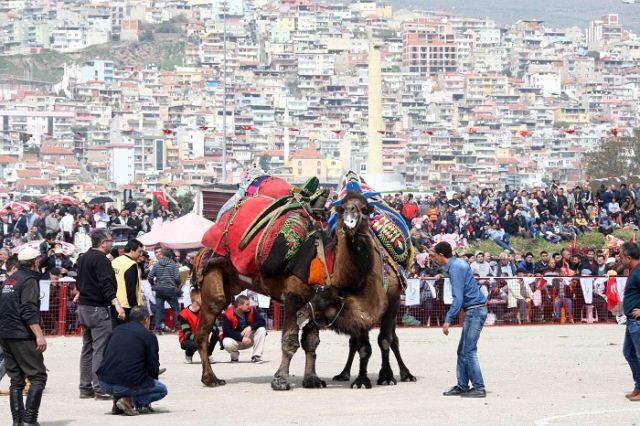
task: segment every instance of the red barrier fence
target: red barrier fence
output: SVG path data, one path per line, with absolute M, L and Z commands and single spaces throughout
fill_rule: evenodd
M 489 315 L 486 325 L 505 325 L 555 323 L 601 323 L 615 321 L 615 314 L 620 314 L 618 306 L 611 312 L 607 309 L 606 292 L 606 285 L 615 285 L 622 299 L 626 277 L 548 277 L 526 277 L 476 278 L 483 292 L 487 295 Z M 422 278 L 409 281 L 409 285 L 401 299 L 401 304 L 397 318 L 397 327 L 438 327 L 442 325 L 452 300 L 450 286 L 446 279 Z M 41 291 L 41 297 L 45 292 L 48 299 L 47 310 L 41 311 L 43 332 L 48 335 L 75 335 L 81 333 L 77 314 L 77 305 L 72 299 L 70 289 L 65 283 L 52 284 L 49 291 Z M 284 310 L 281 303 L 272 300 L 269 309 L 259 309 L 267 321 L 268 328 L 279 331 L 284 323 Z M 167 309 L 164 322 L 171 327 L 172 318 L 171 311 Z M 455 323 L 462 322 L 463 316 L 461 312 Z

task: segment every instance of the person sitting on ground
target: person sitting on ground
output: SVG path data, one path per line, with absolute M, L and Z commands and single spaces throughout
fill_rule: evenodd
M 112 409 L 112 414 L 125 414 L 129 416 L 152 412 L 151 403 L 164 398 L 168 392 L 166 386 L 158 380 L 159 375 L 164 371 L 160 369 L 159 356 L 159 349 L 157 337 L 149 331 L 150 321 L 149 311 L 143 306 L 136 306 L 131 309 L 129 316 L 129 322 L 118 326 L 113 330 L 104 352 L 102 363 L 97 372 L 101 389 L 113 397 L 114 405 Z
M 200 319 L 201 297 L 200 289 L 193 288 L 190 293 L 191 304 L 183 309 L 178 316 L 179 332 L 179 340 L 181 348 L 185 351 L 185 363 L 190 364 L 193 362 L 192 358 L 194 353 L 198 352 L 198 347 L 195 338 L 195 333 L 199 324 Z M 208 341 L 208 352 L 210 364 L 214 362 L 211 356 L 216 343 L 218 340 L 218 330 L 215 326 Z
M 266 321 L 255 308 L 251 306 L 248 296 L 240 295 L 235 300 L 233 304 L 228 308 L 223 316 L 223 338 L 222 343 L 225 350 L 230 353 L 232 362 L 238 362 L 239 358 L 239 350 L 247 349 L 253 347 L 251 362 L 261 362 L 266 332 Z

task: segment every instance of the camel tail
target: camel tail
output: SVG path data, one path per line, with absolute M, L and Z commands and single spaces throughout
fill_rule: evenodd
M 200 288 L 203 280 L 206 266 L 208 259 L 212 256 L 212 251 L 206 247 L 199 250 L 194 260 L 193 267 L 190 277 L 191 282 L 193 288 L 198 289 Z

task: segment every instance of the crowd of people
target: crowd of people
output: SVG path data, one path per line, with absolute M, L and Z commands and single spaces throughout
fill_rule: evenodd
M 542 238 L 553 243 L 573 240 L 575 236 L 592 231 L 608 235 L 618 228 L 627 227 L 638 229 L 640 218 L 636 205 L 640 200 L 640 186 L 623 183 L 618 187 L 614 185 L 601 185 L 597 191 L 591 191 L 588 186 L 578 186 L 564 190 L 555 180 L 549 189 L 511 189 L 508 185 L 501 191 L 490 188 L 453 193 L 449 198 L 444 190 L 427 196 L 399 193 L 387 196 L 386 201 L 401 214 L 411 230 L 411 238 L 416 248 L 428 248 L 442 241 L 448 242 L 455 248 L 462 248 L 475 241 L 489 238 L 505 250 L 512 251 L 510 237 L 519 236 L 534 239 Z

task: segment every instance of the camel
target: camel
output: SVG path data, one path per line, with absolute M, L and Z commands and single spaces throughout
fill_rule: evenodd
M 315 294 L 313 289 L 297 276 L 287 272 L 268 278 L 241 275 L 228 258 L 213 254 L 207 264 L 201 278 L 195 282 L 201 289 L 202 304 L 200 321 L 195 336 L 202 362 L 202 383 L 211 387 L 225 385 L 225 381 L 217 377 L 213 371 L 207 355 L 207 339 L 219 314 L 230 304 L 234 295 L 246 289 L 267 295 L 284 303 L 285 313 L 281 344 L 282 353 L 280 365 L 271 383 L 273 390 L 291 390 L 289 375 L 290 361 L 301 344 L 306 356 L 304 375 L 302 384 L 304 388 L 325 388 L 327 383 L 319 378 L 315 369 L 316 349 L 320 342 L 318 326 L 312 323 L 303 328 L 300 342 L 296 314 Z M 370 276 L 371 269 L 376 263 L 376 257 L 369 248 L 370 242 L 366 233 L 368 229 L 368 216 L 373 210 L 362 196 L 356 194 L 351 197 L 346 197 L 341 206 L 344 210 L 343 226 L 348 229 L 357 230 L 358 234 L 342 232 L 337 237 L 337 250 L 334 257 L 334 269 L 331 279 L 343 283 L 346 290 L 355 291 L 363 289 L 376 289 L 371 285 L 366 285 L 362 278 Z M 372 325 L 380 317 L 382 309 L 374 304 L 366 307 L 362 313 L 371 319 L 366 323 Z M 374 292 L 376 302 L 385 301 L 384 291 L 380 285 Z M 349 235 L 357 237 L 351 244 L 344 241 Z M 202 249 L 198 257 L 205 251 L 210 249 Z M 355 249 L 355 253 L 348 252 Z M 198 269 L 196 264 L 194 271 Z
M 327 326 L 339 333 L 349 334 L 349 356 L 343 371 L 334 377 L 334 381 L 349 381 L 352 362 L 357 351 L 360 357 L 359 374 L 350 386 L 371 388 L 371 383 L 367 375 L 368 362 L 371 355 L 371 346 L 369 342 L 369 331 L 379 320 L 380 328 L 378 343 L 382 353 L 382 366 L 377 380 L 378 385 L 397 383 L 389 362 L 389 348 L 393 351 L 399 365 L 401 381 L 413 382 L 417 381 L 402 360 L 399 349 L 399 341 L 395 329 L 402 288 L 400 274 L 394 269 L 383 265 L 385 252 L 379 248 L 375 239 L 370 233 L 368 223 L 362 220 L 358 226 L 352 226 L 357 217 L 364 215 L 371 209 L 365 198 L 354 192 L 349 192 L 341 205 L 336 208 L 339 215 L 336 228 L 338 242 L 334 253 L 342 260 L 350 258 L 359 268 L 336 271 L 331 277 L 333 285 L 321 289 L 297 314 L 298 326 L 307 327 L 309 323 L 319 327 Z M 358 275 L 352 275 L 357 269 L 361 271 Z M 342 283 L 350 283 L 346 288 Z

